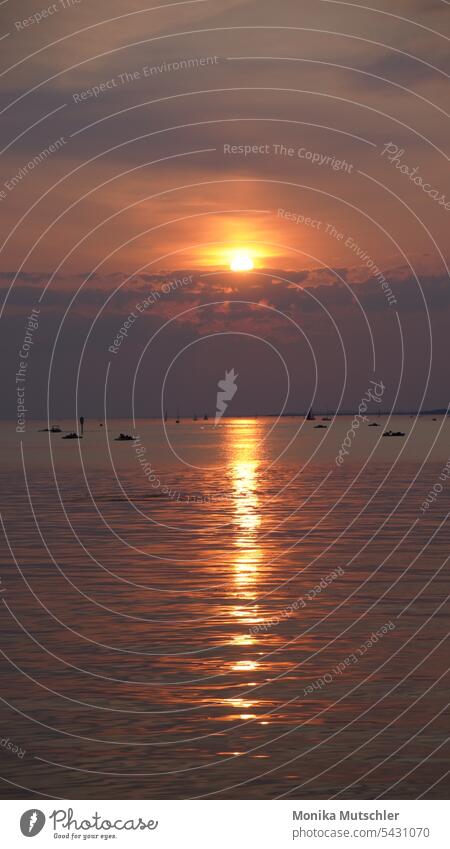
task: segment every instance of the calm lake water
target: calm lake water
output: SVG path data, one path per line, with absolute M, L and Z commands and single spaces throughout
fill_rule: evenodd
M 446 481 L 425 513 L 420 506 L 439 479 L 450 455 L 450 419 L 372 418 L 379 427 L 359 427 L 340 466 L 334 461 L 352 423 L 344 416 L 320 429 L 302 419 L 225 419 L 217 429 L 212 422 L 135 422 L 140 442 L 116 442 L 119 431 L 133 433 L 133 423 L 87 421 L 82 442 L 38 432 L 46 423 L 29 422 L 21 437 L 12 423 L 1 424 L 2 517 L 6 534 L 1 550 L 1 669 L 0 735 L 27 752 L 21 756 L 2 745 L 0 752 L 3 797 L 47 796 L 69 798 L 305 798 L 448 797 L 448 621 L 449 487 Z M 385 427 L 406 432 L 404 437 L 383 438 Z M 62 430 L 74 430 L 74 422 L 60 422 Z

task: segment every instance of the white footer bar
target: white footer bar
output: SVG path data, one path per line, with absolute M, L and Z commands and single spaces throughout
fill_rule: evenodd
M 431 849 L 450 847 L 450 838 L 447 818 L 448 801 L 319 801 L 191 801 L 111 800 L 37 801 L 35 808 L 30 800 L 0 801 L 0 821 L 1 845 L 13 849 L 28 845 L 37 849 L 66 845 L 101 846 L 107 845 L 123 849 L 146 847 L 150 849 L 175 849 L 187 847 L 198 849 L 282 849 L 286 847 L 327 847 L 342 848 L 363 846 L 367 849 L 413 847 Z

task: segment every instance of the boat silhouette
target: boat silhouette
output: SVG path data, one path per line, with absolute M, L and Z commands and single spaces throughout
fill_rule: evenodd
M 400 431 L 395 432 L 390 430 L 383 433 L 384 438 L 385 437 L 390 437 L 405 436 L 405 433 Z

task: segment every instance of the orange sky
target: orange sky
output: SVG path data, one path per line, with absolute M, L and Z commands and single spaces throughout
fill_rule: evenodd
M 179 346 L 194 335 L 256 328 L 266 339 L 284 345 L 298 368 L 298 405 L 308 393 L 313 373 L 299 359 L 292 328 L 294 320 L 324 357 L 326 381 L 321 400 L 330 405 L 346 364 L 340 361 L 340 333 L 352 351 L 355 387 L 364 386 L 373 363 L 372 337 L 381 341 L 386 370 L 404 352 L 408 385 L 404 400 L 413 407 L 433 350 L 432 403 L 443 404 L 442 391 L 449 378 L 445 349 L 450 309 L 446 263 L 450 214 L 447 110 L 448 11 L 439 0 L 400 0 L 394 5 L 380 0 L 377 11 L 341 0 L 302 0 L 301 8 L 290 0 L 189 0 L 159 8 L 142 8 L 141 0 L 112 0 L 107 4 L 80 2 L 37 21 L 27 0 L 0 4 L 2 155 L 0 165 L 0 215 L 4 240 L 0 257 L 0 286 L 10 293 L 5 316 L 13 318 L 13 329 L 3 337 L 5 352 L 17 349 L 21 315 L 39 302 L 51 325 L 42 336 L 44 364 L 60 322 L 74 322 L 68 344 L 70 357 L 94 320 L 93 370 L 102 362 L 111 336 L 147 289 L 190 271 L 194 283 L 158 304 L 143 319 L 129 347 L 130 360 L 160 322 L 181 315 L 172 328 Z M 254 266 L 253 274 L 228 272 L 237 252 Z M 116 398 L 128 390 L 129 375 L 124 367 Z M 42 384 L 35 380 L 36 399 L 43 399 Z M 61 392 L 66 391 L 67 369 L 61 377 Z M 214 309 L 203 305 L 221 301 Z
M 303 3 L 301 24 L 292 3 L 281 2 L 275 22 L 269 0 L 210 0 L 155 12 L 143 12 L 140 4 L 111 2 L 107 19 L 86 2 L 18 32 L 16 25 L 26 4 L 2 8 L 3 27 L 12 33 L 2 43 L 4 61 L 17 66 L 3 76 L 3 125 L 8 147 L 2 158 L 0 214 L 6 235 L 16 226 L 1 256 L 2 270 L 52 271 L 61 262 L 65 272 L 88 271 L 100 263 L 105 272 L 136 270 L 149 262 L 153 268 L 226 266 L 230 251 L 251 248 L 257 266 L 302 269 L 325 265 L 351 266 L 355 257 L 345 244 L 349 236 L 382 267 L 403 262 L 402 251 L 435 268 L 441 267 L 439 249 L 445 253 L 449 214 L 382 153 L 389 142 L 404 151 L 400 160 L 407 169 L 417 168 L 425 183 L 450 198 L 450 184 L 446 175 L 445 81 L 441 70 L 446 60 L 445 19 L 441 4 L 401 1 L 395 14 L 411 14 L 409 25 L 389 16 L 389 3 L 372 15 L 347 4 Z M 29 170 L 29 162 L 63 136 L 63 147 Z M 26 172 L 10 191 L 11 178 Z

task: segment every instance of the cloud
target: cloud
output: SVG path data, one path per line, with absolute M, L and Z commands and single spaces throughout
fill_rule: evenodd
M 111 341 L 139 301 L 173 277 L 193 274 L 191 283 L 162 295 L 141 315 L 113 362 L 111 402 L 116 412 L 126 412 L 131 374 L 147 340 L 167 322 L 146 361 L 141 387 L 143 410 L 157 412 L 161 380 L 169 363 L 184 344 L 204 353 L 181 358 L 171 388 L 173 402 L 191 384 L 192 369 L 210 376 L 195 403 L 206 405 L 215 374 L 233 366 L 245 372 L 246 357 L 255 357 L 255 369 L 266 353 L 249 347 L 248 334 L 255 333 L 281 351 L 292 371 L 296 394 L 289 403 L 301 409 L 315 379 L 308 341 L 320 365 L 319 399 L 332 408 L 344 374 L 342 344 L 348 356 L 348 404 L 355 403 L 373 367 L 371 332 L 381 367 L 390 377 L 391 398 L 402 356 L 399 322 L 404 336 L 406 362 L 400 400 L 411 407 L 418 401 L 429 361 L 428 309 L 435 347 L 430 402 L 442 406 L 448 371 L 445 347 L 450 293 L 427 229 L 440 245 L 447 244 L 448 214 L 379 154 L 389 139 L 404 148 L 407 165 L 418 166 L 425 180 L 445 192 L 444 160 L 431 144 L 447 149 L 447 127 L 434 103 L 445 109 L 442 78 L 423 62 L 446 68 L 446 41 L 426 28 L 444 32 L 446 8 L 431 0 L 398 0 L 394 14 L 417 20 L 421 26 L 353 4 L 304 1 L 301 5 L 283 0 L 274 7 L 273 0 L 212 0 L 143 13 L 141 0 L 95 4 L 83 0 L 75 10 L 62 12 L 18 32 L 13 22 L 31 14 L 27 1 L 0 6 L 4 28 L 13 34 L 1 42 L 5 63 L 19 63 L 1 79 L 1 108 L 20 98 L 2 114 L 5 146 L 0 183 L 1 230 L 9 237 L 0 263 L 0 288 L 6 290 L 16 269 L 21 269 L 7 308 L 1 365 L 9 393 L 5 411 L 15 393 L 11 362 L 15 363 L 27 315 L 55 270 L 59 270 L 44 297 L 29 390 L 33 412 L 45 409 L 45 388 L 52 346 L 71 296 L 84 283 L 61 327 L 55 363 L 55 397 L 63 410 L 72 409 L 76 370 L 83 343 L 90 331 L 83 367 L 82 389 L 88 409 L 99 403 Z M 241 245 L 258 252 L 260 273 L 238 277 L 216 269 L 227 264 L 227 251 Z M 383 269 L 398 302 L 391 309 L 379 281 L 354 263 L 356 254 L 345 245 L 348 236 Z M 62 134 L 68 143 L 22 179 L 12 192 L 4 183 Z M 263 360 L 268 376 L 267 407 L 277 407 L 280 381 L 277 360 Z M 231 351 L 241 363 L 227 363 L 227 347 L 202 348 L 205 336 L 237 332 Z M 300 149 L 351 163 L 351 174 L 297 156 Z M 225 154 L 224 144 L 268 146 L 270 152 L 248 156 Z M 170 62 L 218 55 L 217 64 L 170 69 Z M 361 69 L 411 87 L 412 94 L 366 76 Z M 400 250 L 408 250 L 420 272 L 420 289 Z M 278 214 L 279 208 L 316 222 L 317 226 L 296 223 Z M 273 144 L 281 144 L 295 153 L 274 154 Z M 392 3 L 380 0 L 379 12 L 392 12 Z M 255 402 L 248 373 L 249 406 Z M 161 69 L 145 76 L 145 66 Z
M 142 415 L 159 415 L 162 381 L 170 369 L 167 403 L 174 407 L 180 397 L 197 410 L 207 406 L 212 386 L 226 368 L 245 369 L 248 383 L 248 406 L 241 400 L 237 411 L 243 414 L 254 411 L 258 394 L 251 389 L 252 379 L 258 385 L 262 361 L 267 376 L 264 412 L 276 411 L 280 398 L 280 357 L 286 361 L 294 388 L 289 404 L 291 411 L 303 408 L 314 387 L 316 362 L 319 370 L 318 405 L 331 409 L 337 402 L 345 374 L 344 349 L 347 360 L 346 407 L 355 404 L 373 370 L 371 336 L 375 347 L 378 372 L 388 387 L 387 400 L 393 402 L 404 358 L 398 406 L 409 409 L 420 403 L 430 360 L 430 319 L 433 345 L 433 373 L 427 399 L 430 407 L 445 406 L 446 400 L 441 387 L 448 385 L 447 329 L 450 317 L 450 292 L 444 275 L 421 277 L 419 287 L 406 268 L 401 267 L 385 272 L 398 299 L 395 310 L 390 308 L 378 282 L 370 277 L 355 283 L 353 268 L 339 270 L 347 284 L 331 282 L 321 269 L 296 275 L 280 269 L 249 275 L 221 274 L 217 281 L 197 271 L 182 270 L 166 275 L 155 274 L 134 278 L 114 295 L 107 309 L 100 312 L 108 295 L 125 275 L 98 276 L 86 287 L 61 325 L 67 302 L 79 279 L 58 279 L 45 295 L 30 364 L 29 402 L 32 414 L 38 417 L 45 413 L 46 386 L 51 354 L 55 344 L 52 371 L 52 402 L 55 415 L 69 415 L 74 403 L 77 368 L 81 360 L 80 392 L 86 412 L 100 416 L 104 381 L 109 360 L 112 376 L 108 401 L 115 415 L 129 415 L 129 386 L 143 352 L 154 337 L 138 371 L 137 390 Z M 3 415 L 12 414 L 15 365 L 28 316 L 40 287 L 35 274 L 29 274 L 14 292 L 2 341 L 2 373 L 9 394 L 4 398 Z M 168 279 L 180 279 L 191 274 L 192 283 L 166 292 L 140 313 L 135 306 L 152 292 L 161 292 Z M 132 312 L 137 316 L 114 355 L 109 350 Z M 8 283 L 8 275 L 2 275 L 3 287 Z M 403 344 L 399 334 L 398 319 L 402 328 Z M 196 373 L 195 390 L 190 375 Z M 286 284 L 278 276 L 292 280 Z

